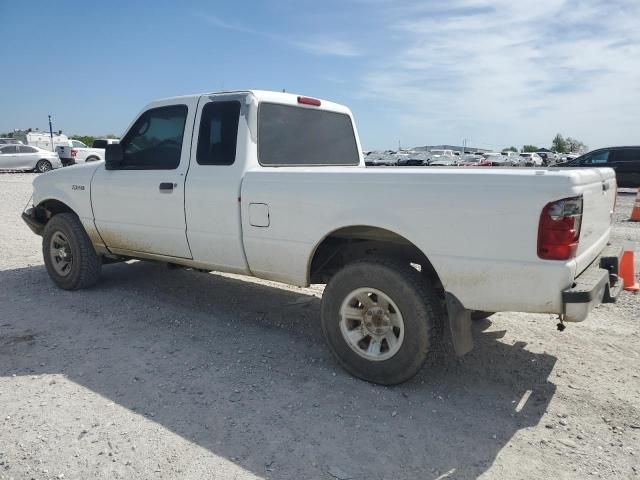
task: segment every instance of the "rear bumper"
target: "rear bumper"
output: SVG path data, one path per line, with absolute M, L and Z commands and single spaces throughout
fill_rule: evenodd
M 609 245 L 603 251 L 599 257 L 583 272 L 576 278 L 573 287 L 563 291 L 562 296 L 564 311 L 564 320 L 570 322 L 579 322 L 585 320 L 592 309 L 600 303 L 609 303 L 614 302 L 622 287 L 622 281 L 618 276 L 620 261 L 623 251 L 620 246 Z

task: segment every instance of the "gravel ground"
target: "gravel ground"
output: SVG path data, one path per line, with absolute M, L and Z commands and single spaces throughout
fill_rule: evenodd
M 461 360 L 445 358 L 407 383 L 393 388 L 376 386 L 354 379 L 339 368 L 324 345 L 319 324 L 319 288 L 301 289 L 228 275 L 170 271 L 160 265 L 138 262 L 106 266 L 101 284 L 87 291 L 67 292 L 54 288 L 41 262 L 40 241 L 18 218 L 30 195 L 32 174 L 1 174 L 0 179 L 0 479 L 124 479 L 143 478 L 166 479 L 529 479 L 640 478 L 640 297 L 625 292 L 616 304 L 599 306 L 586 321 L 557 333 L 553 316 L 503 312 L 475 325 L 476 349 Z M 626 223 L 635 195 L 619 194 L 615 237 L 631 242 L 640 240 L 640 223 Z

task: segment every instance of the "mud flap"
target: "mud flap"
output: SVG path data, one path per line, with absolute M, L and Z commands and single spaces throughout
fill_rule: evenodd
M 471 311 L 464 308 L 460 301 L 451 293 L 445 291 L 445 296 L 449 323 L 453 346 L 456 355 L 461 356 L 467 353 L 473 349 L 473 343 L 471 325 Z

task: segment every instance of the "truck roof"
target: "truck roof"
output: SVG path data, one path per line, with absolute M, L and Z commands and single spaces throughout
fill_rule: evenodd
M 201 96 L 235 95 L 240 94 L 251 95 L 259 102 L 263 102 L 285 104 L 299 106 L 300 104 L 298 99 L 302 97 L 308 97 L 305 95 L 292 93 L 249 89 L 251 90 L 234 90 L 210 92 L 171 97 L 157 100 L 157 101 L 170 102 L 188 98 L 196 98 Z M 351 115 L 350 109 L 343 105 L 315 97 L 310 97 L 321 101 L 320 107 L 313 106 L 307 108 L 317 108 Z

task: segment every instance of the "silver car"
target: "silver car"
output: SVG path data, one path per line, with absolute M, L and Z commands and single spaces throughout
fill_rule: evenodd
M 61 168 L 62 164 L 57 153 L 56 153 L 36 147 L 27 145 L 0 145 L 0 170 L 34 170 L 43 173 L 56 168 Z

